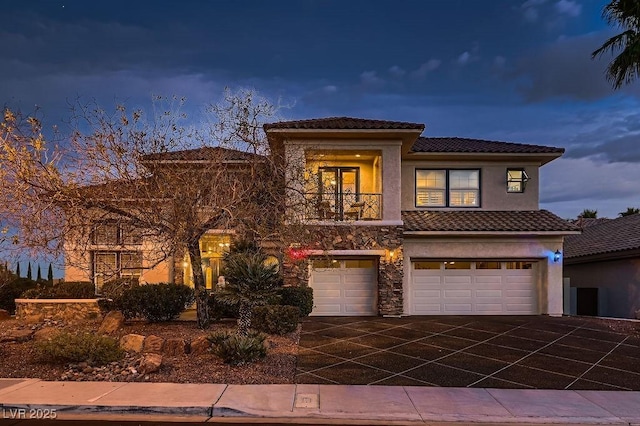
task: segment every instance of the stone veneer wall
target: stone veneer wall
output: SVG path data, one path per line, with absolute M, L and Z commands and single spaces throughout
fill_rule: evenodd
M 398 226 L 319 225 L 305 227 L 300 239 L 302 248 L 310 250 L 394 250 L 394 256 L 381 256 L 378 267 L 378 303 L 379 313 L 383 315 L 400 315 L 403 311 L 403 226 Z M 309 264 L 307 258 L 296 261 L 285 259 L 283 267 L 284 281 L 285 285 L 298 286 L 308 286 Z M 312 241 L 307 244 L 303 241 Z
M 41 322 L 45 319 L 61 320 L 67 322 L 81 322 L 89 320 L 95 320 L 101 318 L 101 313 L 96 299 L 16 299 L 16 319 L 29 323 Z

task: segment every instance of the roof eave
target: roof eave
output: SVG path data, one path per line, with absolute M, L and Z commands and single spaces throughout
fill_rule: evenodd
M 524 235 L 533 236 L 562 236 L 580 234 L 580 231 L 537 231 L 534 230 L 530 231 L 405 231 L 402 233 L 406 236 L 447 236 L 451 237 L 476 236 L 526 236 Z
M 498 153 L 476 152 L 421 152 L 409 151 L 403 159 L 424 159 L 426 158 L 440 160 L 450 158 L 456 160 L 471 159 L 478 160 L 480 156 L 483 160 L 488 157 L 498 161 L 512 161 L 515 159 L 519 159 L 538 162 L 542 165 L 546 164 L 562 156 L 562 152 L 554 153 Z

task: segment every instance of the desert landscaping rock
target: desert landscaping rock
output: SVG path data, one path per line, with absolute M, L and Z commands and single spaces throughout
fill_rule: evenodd
M 211 345 L 206 336 L 202 336 L 193 340 L 190 344 L 190 353 L 194 355 L 198 355 L 208 353 Z
M 0 320 L 7 320 L 11 319 L 11 314 L 7 311 L 8 310 L 0 309 Z
M 127 334 L 120 339 L 120 347 L 124 350 L 128 352 L 136 352 L 138 353 L 142 351 L 145 338 L 145 336 L 137 334 Z
M 62 332 L 59 328 L 51 326 L 46 326 L 41 328 L 33 333 L 33 341 L 47 341 L 51 340 Z
M 144 340 L 143 347 L 142 351 L 146 353 L 149 352 L 158 354 L 162 353 L 162 351 L 165 341 L 163 338 L 153 335 L 148 335 Z
M 7 332 L 2 336 L 0 336 L 0 343 L 7 343 L 12 342 L 19 343 L 27 341 L 31 339 L 34 332 L 30 329 L 12 329 Z
M 158 354 L 153 353 L 145 354 L 140 363 L 139 369 L 139 373 L 142 375 L 153 373 L 159 370 L 162 364 L 162 356 Z
M 165 342 L 163 349 L 163 354 L 170 356 L 177 356 L 186 354 L 188 351 L 188 346 L 187 342 L 183 339 L 179 338 L 168 338 Z
M 23 317 L 21 317 L 22 321 L 27 324 L 33 324 L 40 323 L 44 321 L 44 314 L 35 314 L 31 315 L 27 315 Z
M 110 334 L 115 332 L 121 328 L 124 323 L 124 315 L 119 311 L 111 311 L 106 315 L 101 324 L 98 330 L 98 333 L 106 334 Z

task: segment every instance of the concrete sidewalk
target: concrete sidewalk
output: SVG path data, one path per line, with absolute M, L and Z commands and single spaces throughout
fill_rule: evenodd
M 296 422 L 301 424 L 328 423 L 370 424 L 378 422 L 385 424 L 417 424 L 443 422 L 509 424 L 614 424 L 619 425 L 640 424 L 640 392 L 491 389 L 383 386 L 296 385 L 245 385 L 99 382 L 49 382 L 36 379 L 0 379 L 0 403 L 3 419 L 28 419 L 54 412 L 58 419 L 111 419 L 115 416 L 145 416 L 145 420 L 175 420 L 197 422 L 231 420 Z

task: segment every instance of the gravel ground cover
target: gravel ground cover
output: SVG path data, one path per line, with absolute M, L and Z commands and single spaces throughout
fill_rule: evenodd
M 23 342 L 2 342 L 6 336 L 18 330 L 23 331 L 30 330 L 35 332 L 44 327 L 53 327 L 64 330 L 95 332 L 100 323 L 89 323 L 81 326 L 64 324 L 60 322 L 34 325 L 25 325 L 15 320 L 0 321 L 0 378 L 37 378 L 45 380 L 79 380 L 133 381 L 188 383 L 268 384 L 275 383 L 294 383 L 300 329 L 285 336 L 269 336 L 266 341 L 268 353 L 265 359 L 255 363 L 241 366 L 232 366 L 225 364 L 217 357 L 210 353 L 171 356 L 163 355 L 161 370 L 146 375 L 136 374 L 136 370 L 142 357 L 140 354 L 130 354 L 121 361 L 103 366 L 92 366 L 85 363 L 79 363 L 59 365 L 44 363 L 37 359 L 34 341 L 30 339 Z M 232 329 L 235 325 L 235 321 L 224 321 L 215 323 L 207 330 L 198 329 L 194 322 L 179 321 L 164 323 L 148 323 L 140 321 L 126 323 L 114 336 L 118 338 L 126 334 L 155 335 L 165 339 L 174 338 L 181 338 L 189 342 L 219 329 Z

